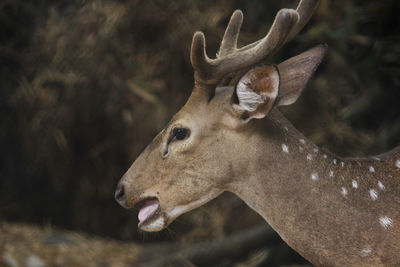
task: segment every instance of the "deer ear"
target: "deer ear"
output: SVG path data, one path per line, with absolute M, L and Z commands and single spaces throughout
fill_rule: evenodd
M 253 118 L 264 118 L 272 108 L 278 95 L 279 87 L 279 75 L 277 67 L 269 65 L 267 66 L 255 67 L 249 71 L 240 79 L 235 88 L 236 104 L 233 105 L 234 109 L 238 111 L 242 114 L 241 118 L 247 121 Z
M 256 67 L 247 72 L 239 81 L 235 88 L 236 104 L 233 105 L 236 110 L 242 113 L 242 118 L 247 121 L 254 118 L 264 118 L 274 106 L 290 105 L 296 101 L 307 84 L 307 83 L 321 62 L 327 50 L 327 45 L 320 45 L 287 60 L 276 66 L 271 65 Z
M 321 62 L 327 50 L 327 45 L 320 45 L 300 54 L 281 63 L 277 66 L 279 71 L 280 80 L 280 84 L 279 93 L 276 102 L 276 106 L 289 105 L 295 102 L 301 94 L 303 90 L 306 86 L 309 80 Z

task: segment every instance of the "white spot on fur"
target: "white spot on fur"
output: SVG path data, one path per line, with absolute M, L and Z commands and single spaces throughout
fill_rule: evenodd
M 392 219 L 386 216 L 382 217 L 379 218 L 380 223 L 382 226 L 383 227 L 386 229 L 387 229 L 393 226 L 393 222 Z
M 333 177 L 334 176 L 334 172 L 332 171 L 330 171 L 329 174 L 330 177 Z
M 317 148 L 315 148 L 313 149 L 315 153 L 318 153 L 319 149 Z
M 304 151 L 304 148 L 300 146 L 299 147 L 299 151 L 302 152 Z
M 372 248 L 370 246 L 366 246 L 365 248 L 361 250 L 360 254 L 362 257 L 366 257 L 370 255 L 372 252 Z
M 358 182 L 356 180 L 352 180 L 352 187 L 356 189 L 358 188 Z
M 400 159 L 396 160 L 396 163 L 395 164 L 397 168 L 400 168 Z
M 378 194 L 376 190 L 372 189 L 370 189 L 369 192 L 370 196 L 372 200 L 376 200 L 378 198 Z
M 335 159 L 333 159 L 333 163 L 336 165 L 337 164 L 337 160 Z
M 326 153 L 325 155 L 324 153 L 323 158 L 325 158 L 326 160 L 327 156 Z
M 318 178 L 319 178 L 317 173 L 312 173 L 311 175 L 311 179 L 314 181 L 318 180 Z
M 386 189 L 385 188 L 385 187 L 381 181 L 377 181 L 379 182 L 377 183 L 379 188 L 382 190 Z
M 369 166 L 369 170 L 372 174 L 373 172 L 374 174 L 375 170 L 373 166 Z
M 305 140 L 303 139 L 299 139 L 299 142 L 304 145 L 305 144 Z
M 289 153 L 289 149 L 287 145 L 283 144 L 282 143 L 282 148 L 283 152 L 288 153 Z
M 307 154 L 307 160 L 311 160 L 310 161 L 312 160 L 312 155 L 311 154 Z
M 344 196 L 346 196 L 348 193 L 347 189 L 344 187 L 342 187 L 341 194 Z

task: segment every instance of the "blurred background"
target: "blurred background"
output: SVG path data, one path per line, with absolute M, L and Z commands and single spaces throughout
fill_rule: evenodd
M 151 234 L 137 231 L 137 212 L 126 211 L 113 200 L 113 193 L 117 182 L 137 156 L 185 102 L 192 89 L 193 73 L 189 58 L 191 38 L 195 30 L 205 31 L 209 56 L 214 56 L 231 13 L 239 7 L 245 13 L 239 44 L 244 45 L 264 37 L 278 9 L 285 7 L 295 8 L 297 1 L 195 0 L 187 1 L 145 0 L 97 0 L 2 0 L 0 5 L 0 266 L 260 266 L 307 265 L 306 261 L 292 251 L 267 227 L 262 219 L 232 194 L 225 194 L 203 207 L 182 216 L 165 231 Z M 398 0 L 322 0 L 315 14 L 304 30 L 268 62 L 277 63 L 321 43 L 329 44 L 328 55 L 296 105 L 281 109 L 297 128 L 316 143 L 342 156 L 365 156 L 387 151 L 400 143 L 400 21 Z

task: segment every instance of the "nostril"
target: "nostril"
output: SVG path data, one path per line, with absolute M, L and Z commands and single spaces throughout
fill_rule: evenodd
M 121 205 L 125 205 L 126 203 L 126 197 L 125 193 L 124 186 L 123 184 L 119 183 L 115 192 L 115 197 L 116 201 L 120 203 Z

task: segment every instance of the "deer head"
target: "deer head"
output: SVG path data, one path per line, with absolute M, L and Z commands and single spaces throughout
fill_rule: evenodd
M 317 3 L 317 0 L 302 0 L 296 10 L 283 9 L 278 12 L 268 33 L 264 38 L 241 48 L 237 48 L 237 41 L 243 18 L 242 12 L 238 10 L 234 12 L 227 27 L 216 58 L 211 60 L 205 52 L 205 36 L 200 31 L 194 34 L 191 49 L 191 60 L 194 70 L 195 84 L 191 95 L 187 102 L 168 124 L 154 139 L 136 160 L 120 181 L 115 194 L 116 199 L 124 208 L 131 208 L 135 206 L 139 208 L 139 227 L 146 231 L 159 231 L 166 227 L 178 216 L 202 205 L 216 197 L 226 190 L 230 190 L 230 186 L 237 179 L 246 179 L 247 164 L 257 164 L 243 158 L 250 159 L 257 150 L 249 141 L 256 135 L 257 121 L 269 115 L 272 109 L 282 105 L 294 104 L 324 56 L 327 46 L 318 46 L 277 65 L 258 65 L 278 50 L 281 46 L 299 32 L 309 19 Z M 225 84 L 230 76 L 240 70 L 248 70 L 233 87 L 218 85 Z M 274 138 L 272 132 L 270 138 Z

